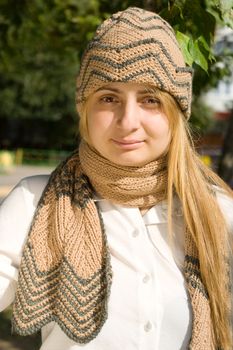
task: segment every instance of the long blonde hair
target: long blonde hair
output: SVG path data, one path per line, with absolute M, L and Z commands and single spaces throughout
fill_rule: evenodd
M 233 197 L 232 192 L 229 188 L 209 167 L 205 166 L 195 151 L 194 148 L 188 124 L 172 96 L 167 93 L 158 91 L 158 94 L 165 112 L 168 117 L 171 129 L 171 142 L 168 153 L 168 195 L 169 231 L 171 232 L 172 221 L 171 218 L 174 191 L 178 194 L 183 208 L 185 222 L 195 244 L 198 252 L 202 280 L 208 292 L 215 339 L 215 342 L 224 349 L 232 349 L 232 339 L 230 323 L 230 306 L 229 283 L 229 275 L 226 262 L 226 253 L 230 254 L 231 247 L 229 229 L 225 219 L 217 201 L 216 194 L 217 189 L 213 186 L 218 186 L 220 191 L 222 190 L 228 195 Z
M 160 100 L 163 109 L 169 120 L 171 131 L 171 141 L 168 152 L 168 186 L 167 190 L 168 202 L 169 230 L 171 235 L 172 230 L 172 215 L 173 199 L 174 191 L 179 197 L 183 208 L 185 223 L 197 248 L 200 265 L 200 269 L 202 280 L 208 292 L 212 318 L 215 342 L 225 350 L 232 350 L 232 339 L 229 319 L 230 317 L 229 278 L 226 264 L 225 253 L 230 250 L 229 235 L 227 224 L 219 206 L 214 192 L 216 192 L 216 186 L 225 191 L 226 195 L 233 196 L 231 191 L 225 183 L 209 168 L 203 164 L 195 151 L 187 122 L 176 102 L 173 97 L 169 94 L 156 89 L 155 93 Z M 88 142 L 87 107 L 87 102 L 83 107 L 79 128 L 81 136 Z

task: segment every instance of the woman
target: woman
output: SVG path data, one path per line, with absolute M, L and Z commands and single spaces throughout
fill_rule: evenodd
M 229 277 L 230 239 L 233 229 L 232 211 L 233 203 L 231 192 L 221 180 L 200 162 L 193 149 L 187 125 L 191 102 L 191 70 L 186 67 L 172 29 L 165 21 L 156 14 L 137 8 L 130 8 L 114 15 L 101 25 L 85 51 L 77 81 L 77 107 L 80 117 L 80 129 L 82 140 L 79 149 L 57 168 L 50 177 L 40 176 L 23 179 L 4 202 L 0 212 L 1 252 L 1 303 L 3 308 L 13 301 L 13 330 L 24 336 L 42 329 L 42 349 L 85 349 L 89 350 L 180 349 L 231 349 Z

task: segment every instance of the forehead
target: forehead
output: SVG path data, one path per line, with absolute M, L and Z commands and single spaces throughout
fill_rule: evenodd
M 151 92 L 151 93 L 155 93 L 158 89 L 148 84 L 135 83 L 125 82 L 112 82 L 110 83 L 104 84 L 104 85 L 97 89 L 94 93 L 94 94 L 100 92 L 109 90 L 110 91 L 116 92 L 119 93 L 125 93 L 131 91 L 140 94 Z

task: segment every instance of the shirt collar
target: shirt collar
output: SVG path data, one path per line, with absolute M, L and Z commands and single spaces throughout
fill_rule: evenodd
M 144 214 L 142 218 L 144 222 L 145 225 L 150 225 L 163 223 L 167 223 L 168 219 L 168 215 L 167 214 L 168 208 L 167 201 L 162 201 L 157 204 L 151 208 Z M 178 198 L 174 198 L 174 206 L 173 215 L 178 217 L 179 216 L 183 216 L 183 214 L 180 202 L 179 202 Z M 94 194 L 93 199 L 95 202 L 108 201 L 96 194 Z M 114 209 L 115 208 L 119 205 L 114 205 Z M 111 202 L 108 202 L 110 206 L 111 206 Z M 125 208 L 126 211 L 129 208 Z

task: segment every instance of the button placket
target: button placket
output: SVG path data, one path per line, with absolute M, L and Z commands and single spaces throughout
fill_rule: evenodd
M 152 294 L 151 285 L 153 281 L 153 268 L 151 272 L 152 261 L 154 260 L 153 252 L 151 248 L 151 244 L 148 237 L 148 229 L 146 224 L 141 217 L 138 223 L 135 219 L 134 226 L 131 232 L 133 252 L 137 255 L 138 279 L 138 314 L 140 321 L 140 335 L 142 344 L 147 345 L 153 335 L 154 327 L 152 321 L 154 321 L 154 316 L 151 311 L 151 302 Z

